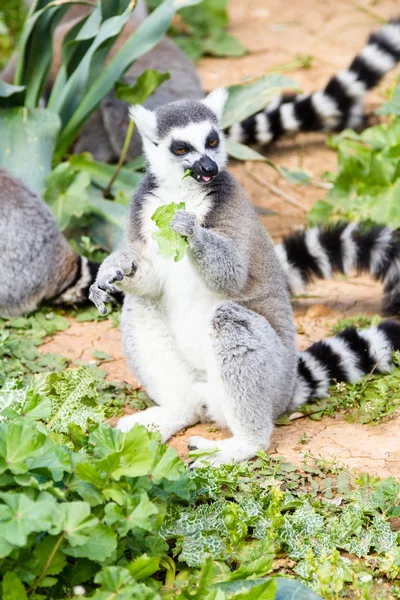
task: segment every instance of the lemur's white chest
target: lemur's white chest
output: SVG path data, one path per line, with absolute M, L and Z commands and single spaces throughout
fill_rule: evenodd
M 201 225 L 210 207 L 205 191 L 188 196 L 186 190 L 184 194 L 178 189 L 172 195 L 162 189 L 156 197 L 151 196 L 146 200 L 143 212 L 143 231 L 147 244 L 146 254 L 153 265 L 159 279 L 162 292 L 160 307 L 164 314 L 179 351 L 183 358 L 196 369 L 206 369 L 206 357 L 209 356 L 209 341 L 210 323 L 216 307 L 222 299 L 207 287 L 197 268 L 190 259 L 187 253 L 181 261 L 175 262 L 173 258 L 160 256 L 157 243 L 150 235 L 158 229 L 151 217 L 158 206 L 172 202 L 178 203 L 185 202 L 187 212 L 195 213 Z

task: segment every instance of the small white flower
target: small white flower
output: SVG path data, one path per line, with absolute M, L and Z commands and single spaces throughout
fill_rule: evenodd
M 86 591 L 84 587 L 80 585 L 76 585 L 78 586 L 74 586 L 73 589 L 74 595 L 79 596 L 81 596 L 85 595 Z

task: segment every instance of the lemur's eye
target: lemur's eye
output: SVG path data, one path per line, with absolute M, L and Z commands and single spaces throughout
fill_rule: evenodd
M 182 156 L 194 150 L 193 146 L 187 142 L 186 142 L 182 140 L 173 140 L 170 147 L 170 151 L 175 155 L 180 156 Z
M 208 141 L 208 145 L 210 148 L 214 148 L 217 147 L 218 143 L 218 139 L 217 138 L 213 138 L 215 139 L 212 139 Z

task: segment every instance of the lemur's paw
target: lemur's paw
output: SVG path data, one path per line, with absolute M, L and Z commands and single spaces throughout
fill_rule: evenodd
M 136 265 L 131 262 L 128 266 L 124 268 L 106 264 L 106 262 L 100 267 L 96 281 L 98 288 L 110 294 L 115 294 L 120 290 L 113 284 L 115 283 L 122 282 L 126 278 L 133 277 L 133 276 L 137 269 Z
M 99 312 L 103 315 L 107 314 L 107 308 L 105 304 L 111 301 L 111 297 L 103 290 L 98 287 L 97 283 L 93 283 L 89 290 L 89 300 L 93 302 L 97 308 Z
M 218 462 L 218 457 L 220 454 L 218 445 L 218 441 L 207 439 L 200 436 L 191 436 L 188 440 L 188 449 L 191 451 L 196 450 L 215 451 L 214 454 L 205 455 L 198 458 L 189 463 L 189 468 L 193 469 L 204 466 L 207 464 L 213 466 L 217 466 L 222 463 Z
M 175 213 L 171 223 L 171 227 L 175 233 L 183 237 L 193 237 L 199 224 L 196 216 L 195 215 L 184 210 L 180 210 Z
M 210 449 L 218 447 L 218 441 L 211 440 L 200 436 L 191 436 L 188 440 L 188 446 L 189 450 L 193 450 Z
M 112 300 L 111 296 L 123 290 L 123 283 L 133 277 L 137 269 L 137 267 L 133 259 L 131 250 L 121 250 L 110 255 L 102 264 L 99 269 L 95 282 L 90 288 L 89 299 L 95 304 L 99 311 L 103 315 L 107 313 L 106 303 Z

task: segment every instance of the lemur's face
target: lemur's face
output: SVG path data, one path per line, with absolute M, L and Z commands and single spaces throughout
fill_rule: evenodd
M 192 123 L 185 127 L 173 129 L 168 136 L 160 141 L 157 156 L 164 164 L 169 173 L 175 173 L 182 178 L 189 168 L 191 177 L 201 184 L 209 184 L 226 165 L 226 156 L 224 140 L 222 133 L 217 125 L 209 120 L 198 123 Z
M 144 150 L 152 172 L 159 180 L 168 183 L 176 184 L 183 179 L 186 171 L 190 170 L 191 177 L 201 185 L 209 185 L 225 167 L 227 159 L 224 136 L 220 124 L 223 108 L 226 98 L 226 92 L 222 90 L 217 90 L 202 101 L 179 101 L 163 106 L 154 113 L 140 107 L 132 107 L 131 113 L 142 137 Z

